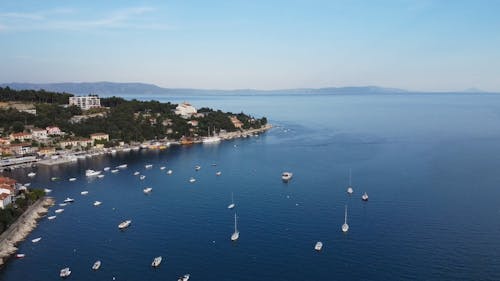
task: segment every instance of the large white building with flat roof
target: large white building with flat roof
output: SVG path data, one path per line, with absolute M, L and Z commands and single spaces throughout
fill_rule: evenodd
M 101 107 L 100 100 L 100 98 L 96 95 L 89 95 L 87 96 L 78 96 L 70 97 L 69 100 L 69 105 L 75 105 L 79 107 L 84 110 L 87 110 L 93 108 L 97 108 Z

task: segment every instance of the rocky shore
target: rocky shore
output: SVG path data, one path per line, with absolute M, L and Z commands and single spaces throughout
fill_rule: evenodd
M 50 197 L 45 197 L 40 199 L 28 208 L 5 232 L 0 235 L 0 265 L 1 267 L 9 257 L 17 251 L 16 245 L 27 237 L 30 232 L 35 228 L 39 219 L 47 213 L 49 207 L 55 203 L 54 199 Z

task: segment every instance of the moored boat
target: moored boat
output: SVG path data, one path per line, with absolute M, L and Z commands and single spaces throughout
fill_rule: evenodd
M 125 221 L 124 221 L 118 225 L 119 230 L 120 229 L 124 229 L 130 226 L 131 222 L 131 220 L 127 220 Z
M 70 182 L 75 181 L 76 181 L 76 178 L 72 177 L 74 178 L 69 178 L 69 180 Z
M 179 277 L 178 280 L 179 281 L 188 281 L 190 277 L 190 274 L 186 274 L 184 275 Z
M 168 170 L 166 174 L 169 175 L 170 175 L 174 172 L 172 170 Z
M 153 260 L 151 265 L 153 266 L 151 267 L 158 267 L 160 264 L 162 260 L 162 257 L 160 256 L 156 257 L 155 256 L 154 260 Z
M 115 169 L 111 170 L 111 173 L 117 173 L 120 171 L 118 169 Z
M 63 209 L 59 209 L 55 210 L 55 213 L 61 213 L 65 210 Z
M 35 177 L 36 175 L 36 173 L 32 172 L 31 172 L 26 175 L 29 177 Z
M 144 175 L 142 175 L 139 177 L 141 181 L 142 180 L 143 180 L 147 177 Z
M 195 167 L 195 171 L 199 171 L 201 168 L 201 166 L 197 165 Z
M 68 277 L 71 273 L 71 271 L 69 267 L 68 267 L 61 269 L 60 273 L 60 277 L 63 278 L 64 278 Z
M 128 165 L 126 164 L 122 164 L 116 167 L 116 168 L 120 169 L 124 169 L 127 168 Z
M 95 201 L 93 204 L 94 206 L 98 206 L 102 204 L 103 203 L 99 201 Z
M 97 176 L 101 174 L 101 171 L 96 171 L 91 169 L 87 169 L 85 175 L 88 177 Z
M 367 193 L 365 191 L 364 194 L 362 196 L 362 200 L 364 201 L 368 201 L 369 198 Z
M 31 240 L 33 244 L 34 243 L 37 243 L 43 238 L 39 237 Z
M 147 169 L 149 169 L 153 167 L 153 165 L 151 164 L 146 164 L 145 167 Z
M 190 184 L 191 183 L 197 182 L 196 181 L 196 179 L 192 177 L 189 179 Z
M 52 190 L 47 188 L 45 188 L 44 191 L 46 194 L 52 192 Z
M 283 172 L 281 176 L 282 180 L 285 182 L 287 182 L 291 180 L 293 176 L 293 173 L 289 172 Z
M 219 172 L 216 172 L 216 176 L 220 176 L 222 174 L 221 171 L 217 171 Z
M 238 240 L 239 238 L 239 231 L 237 229 L 237 216 L 235 212 L 234 219 L 234 229 L 235 229 L 233 234 L 231 236 L 231 240 L 234 241 Z
M 24 258 L 25 256 L 25 254 L 19 253 L 17 255 L 16 253 L 16 258 Z
M 92 268 L 93 270 L 97 270 L 99 269 L 101 265 L 101 261 L 99 260 L 98 260 L 93 264 Z
M 132 174 L 135 176 L 140 175 L 140 172 L 137 171 Z
M 49 216 L 48 219 L 48 220 L 52 220 L 56 218 L 56 217 L 54 214 L 53 216 Z
M 71 203 L 75 201 L 75 199 L 67 197 L 63 202 L 66 203 Z
M 321 251 L 323 246 L 323 243 L 320 241 L 318 241 L 315 245 L 314 249 L 317 251 Z
M 144 188 L 143 191 L 146 195 L 147 194 L 151 193 L 152 189 L 151 187 L 146 187 L 148 188 Z
M 86 191 L 83 191 L 82 190 L 81 195 L 86 195 L 90 192 Z
M 110 169 L 110 167 L 106 167 L 102 170 L 107 171 L 111 170 Z

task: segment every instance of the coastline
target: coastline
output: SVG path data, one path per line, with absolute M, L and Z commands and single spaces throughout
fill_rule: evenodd
M 16 246 L 17 244 L 25 239 L 37 225 L 38 220 L 46 214 L 50 206 L 54 204 L 55 200 L 51 197 L 45 197 L 41 198 L 27 209 L 9 228 L 0 235 L 0 268 L 6 261 L 6 260 L 18 250 Z

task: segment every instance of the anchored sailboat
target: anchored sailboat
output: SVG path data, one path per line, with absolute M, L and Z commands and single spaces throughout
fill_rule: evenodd
M 233 193 L 232 194 L 231 199 L 232 197 L 231 204 L 226 208 L 230 209 L 233 209 L 235 206 L 234 202 Z
M 347 223 L 347 205 L 345 205 L 345 220 L 343 225 L 342 226 L 342 232 L 344 232 L 344 233 L 348 231 L 349 229 L 349 225 Z
M 237 229 L 237 216 L 235 212 L 234 219 L 234 224 L 235 230 L 231 237 L 231 240 L 234 241 L 238 240 L 239 236 L 239 231 Z
M 347 192 L 348 194 L 352 194 L 353 192 L 353 190 L 351 182 L 351 169 L 349 169 L 349 184 L 347 188 Z

